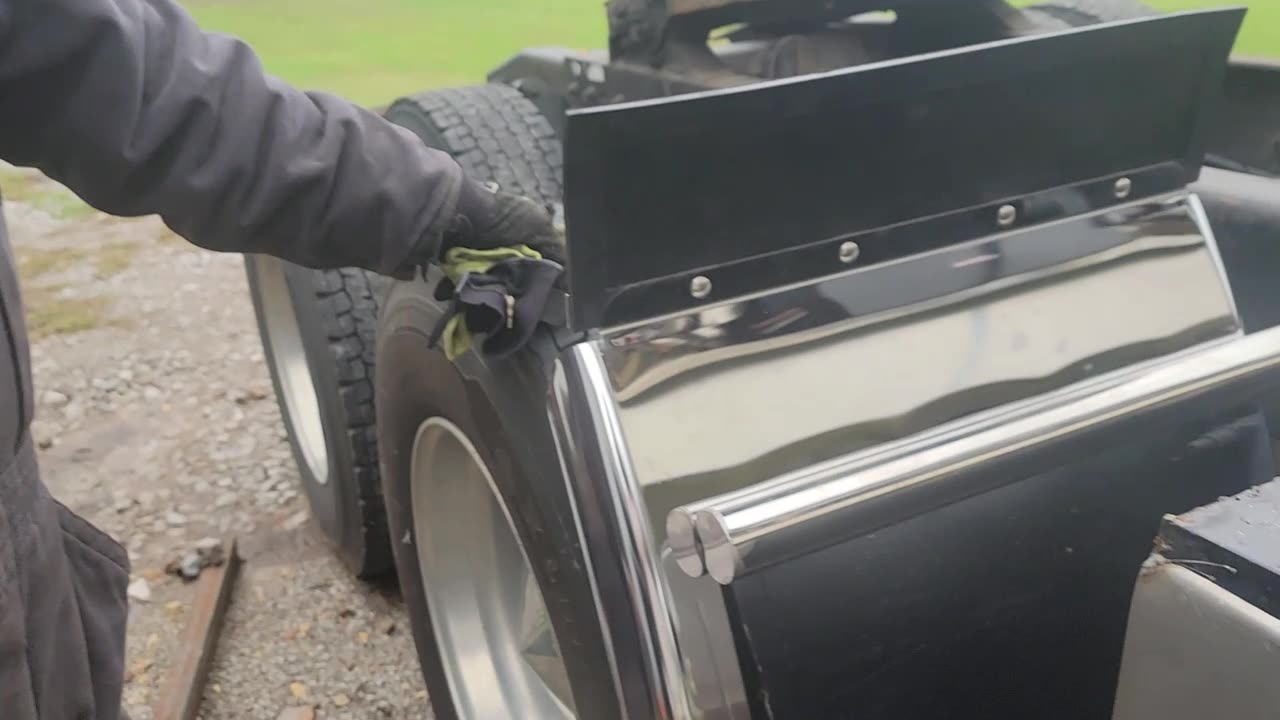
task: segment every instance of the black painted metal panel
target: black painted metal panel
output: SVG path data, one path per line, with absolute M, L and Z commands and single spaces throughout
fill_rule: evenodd
M 807 556 L 736 579 L 724 592 L 734 612 L 741 663 L 750 676 L 755 716 L 777 720 L 934 720 L 938 718 L 1105 720 L 1110 717 L 1133 583 L 1165 513 L 1178 513 L 1267 480 L 1274 475 L 1267 432 L 1258 414 L 1204 431 L 1210 421 L 1145 435 L 1131 435 L 1075 464 L 1054 469 Z
M 789 253 L 844 238 L 879 233 L 921 219 L 993 206 L 1029 195 L 1154 167 L 1171 168 L 1177 182 L 1192 182 L 1200 169 L 1207 117 L 1220 93 L 1225 64 L 1244 13 L 1238 9 L 1179 14 L 1008 41 L 741 88 L 570 112 L 566 132 L 566 207 L 576 328 L 628 322 L 654 311 L 642 298 L 617 314 L 610 308 L 620 295 L 661 279 L 760 258 L 735 291 L 777 285 L 776 269 L 789 267 Z M 825 256 L 813 276 L 838 270 L 835 258 Z M 942 234 L 939 244 L 972 239 Z
M 1246 331 L 1252 333 L 1280 325 L 1280 192 L 1280 180 L 1205 167 L 1199 182 L 1191 187 L 1201 198 L 1214 233 L 1235 300 Z M 1280 395 L 1273 394 L 1259 400 L 1270 418 L 1273 429 L 1280 428 Z
M 1280 211 L 1280 180 L 1206 167 L 1199 182 L 1191 187 L 1201 198 L 1216 239 L 1246 330 L 1253 332 L 1280 325 Z
M 1222 108 L 1214 122 L 1207 149 L 1213 155 L 1212 160 L 1233 163 L 1255 172 L 1280 175 L 1280 61 L 1256 59 L 1242 59 L 1230 64 L 1226 74 Z

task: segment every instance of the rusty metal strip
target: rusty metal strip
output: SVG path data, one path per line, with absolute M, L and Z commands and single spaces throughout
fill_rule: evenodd
M 199 578 L 189 624 L 178 648 L 179 656 L 172 668 L 158 700 L 153 708 L 155 720 L 194 720 L 200 707 L 205 683 L 211 666 L 221 628 L 242 563 L 234 539 L 225 544 L 226 558 L 222 565 L 206 568 Z

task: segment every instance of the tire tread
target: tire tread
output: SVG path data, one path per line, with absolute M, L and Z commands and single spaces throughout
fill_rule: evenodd
M 423 140 L 454 157 L 467 175 L 476 179 L 496 181 L 505 190 L 530 197 L 541 202 L 559 202 L 562 196 L 562 149 L 551 124 L 531 101 L 514 88 L 498 83 L 429 91 L 399 99 L 387 110 L 387 118 L 395 122 L 399 119 L 407 128 L 419 127 L 431 136 Z
M 375 341 L 379 301 L 388 280 L 358 267 L 314 271 L 311 275 L 313 290 L 321 310 L 319 314 L 337 370 L 339 389 L 347 421 L 345 431 L 352 453 L 352 476 L 356 484 L 365 551 L 362 576 L 381 575 L 393 566 L 388 536 L 388 528 L 377 457 L 374 398 L 374 381 Z

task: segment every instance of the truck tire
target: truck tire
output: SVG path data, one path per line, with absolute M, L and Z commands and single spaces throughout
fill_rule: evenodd
M 1051 2 L 1041 3 L 1024 8 L 1024 12 L 1041 31 L 1062 30 L 1107 22 L 1136 19 L 1157 15 L 1160 12 L 1140 0 L 1052 0 Z
M 386 300 L 378 329 L 376 403 L 382 477 L 397 572 L 426 686 L 436 719 L 519 717 L 546 719 L 620 717 L 614 685 L 568 492 L 560 467 L 546 409 L 550 360 L 556 350 L 550 336 L 539 334 L 529 346 L 508 358 L 494 362 L 469 353 L 452 362 L 428 344 L 429 332 L 445 309 L 433 296 L 434 270 L 428 279 L 395 283 Z M 436 146 L 453 153 L 470 177 L 493 181 L 543 202 L 559 201 L 561 149 L 547 120 L 519 92 L 503 86 L 487 85 L 426 93 L 396 102 L 386 114 Z
M 378 301 L 389 280 L 360 269 L 318 270 L 303 267 L 266 255 L 245 255 L 246 272 L 262 345 L 288 438 L 314 521 L 344 564 L 358 577 L 369 579 L 384 574 L 393 567 L 378 474 L 373 402 L 373 369 Z
M 319 528 L 351 571 L 363 579 L 383 575 L 393 567 L 377 468 L 377 439 L 373 419 L 374 340 L 380 299 L 389 285 L 388 279 L 359 269 L 313 270 L 261 256 L 246 257 L 251 293 L 268 365 L 304 490 Z M 518 91 L 506 86 L 492 85 L 422 93 L 394 102 L 383 116 L 415 133 L 427 145 L 453 154 L 469 175 L 494 180 L 513 191 L 535 197 L 560 198 L 560 146 L 546 120 Z
M 435 90 L 400 99 L 393 103 L 384 114 L 387 119 L 414 132 L 429 146 L 445 151 L 454 157 L 469 177 L 495 181 L 505 190 L 546 202 L 559 201 L 561 194 L 562 149 L 551 125 L 534 104 L 517 90 L 507 85 L 489 84 L 480 86 Z

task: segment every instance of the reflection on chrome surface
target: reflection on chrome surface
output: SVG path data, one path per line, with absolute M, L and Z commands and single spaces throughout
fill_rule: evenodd
M 732 645 L 724 643 L 727 614 L 718 586 L 703 571 L 698 552 L 674 553 L 665 539 L 669 511 L 1002 406 L 1021 402 L 1124 367 L 1240 333 L 1239 321 L 1207 227 L 1193 197 L 1181 194 L 996 236 L 790 288 L 608 332 L 561 358 L 576 379 L 560 405 L 608 408 L 608 438 L 566 438 L 579 455 L 594 447 L 616 471 L 607 484 L 624 483 L 601 511 L 614 517 L 622 533 L 615 538 L 641 561 L 628 567 L 629 607 L 653 654 L 644 670 L 654 685 L 684 686 L 685 696 L 671 706 L 673 716 L 721 720 L 747 717 L 744 687 Z M 590 463 L 582 463 L 572 482 L 598 484 Z M 647 608 L 637 593 L 666 606 Z
M 936 425 L 1237 332 L 1239 327 L 1228 288 L 1187 198 L 1181 195 L 976 242 L 851 273 L 830 280 L 621 331 L 605 340 L 604 358 L 640 482 L 648 488 L 655 527 L 663 528 L 670 507 L 760 482 L 787 471 L 910 435 Z
M 695 532 L 675 532 L 667 537 L 675 557 L 701 552 L 701 567 L 721 584 L 728 584 L 750 567 L 764 567 L 844 539 L 864 535 L 906 517 L 913 517 L 1024 476 L 1016 467 L 1047 467 L 1108 443 L 1146 424 L 1173 416 L 1203 417 L 1205 411 L 1241 405 L 1280 388 L 1280 327 L 1241 337 L 1227 338 L 1117 371 L 1095 381 L 1082 382 L 1020 403 L 1011 404 L 890 443 L 781 476 L 770 481 L 673 511 L 667 523 L 679 525 L 692 515 Z M 695 576 L 702 571 L 684 561 L 679 567 Z M 693 547 L 678 547 L 688 535 L 694 535 Z

